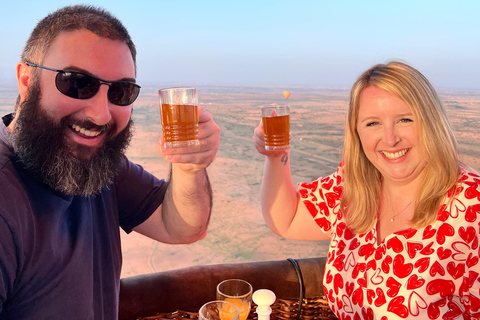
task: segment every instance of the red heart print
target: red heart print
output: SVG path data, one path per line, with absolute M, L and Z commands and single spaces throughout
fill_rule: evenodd
M 368 243 L 361 246 L 358 251 L 359 256 L 364 257 L 367 259 L 374 253 L 375 249 L 373 244 L 372 243 Z
M 466 264 L 468 268 L 471 268 L 477 265 L 479 261 L 479 257 L 477 256 L 475 256 L 471 253 L 470 253 L 467 259 Z
M 438 229 L 437 236 L 437 242 L 441 245 L 443 245 L 445 243 L 446 237 L 450 237 L 454 235 L 455 233 L 454 227 L 447 223 L 443 223 Z
M 329 208 L 334 208 L 335 206 L 336 201 L 339 200 L 339 195 L 335 193 L 331 192 L 327 193 L 325 193 L 326 201 Z
M 360 246 L 360 243 L 357 238 L 355 238 L 350 242 L 349 249 L 351 251 L 352 251 L 356 249 Z
M 377 266 L 376 260 L 369 260 L 367 263 L 367 272 L 370 269 L 374 270 L 378 267 Z
M 430 261 L 430 259 L 429 257 L 425 257 L 420 259 L 419 259 L 415 262 L 414 267 L 417 268 L 419 273 L 422 273 L 428 269 Z
M 367 273 L 364 273 L 364 277 L 359 278 L 357 281 L 358 285 L 361 287 L 366 288 L 367 286 Z
M 396 232 L 394 233 L 398 235 L 402 235 L 407 239 L 409 239 L 413 237 L 417 232 L 417 230 L 412 228 L 407 229 Z
M 334 182 L 333 179 L 328 178 L 324 178 L 323 180 L 322 178 L 322 188 L 326 190 L 330 190 L 333 185 Z
M 428 305 L 427 304 L 423 298 L 416 292 L 412 292 L 409 297 L 408 306 L 409 311 L 410 309 L 410 314 L 414 316 L 418 316 L 420 313 L 420 309 L 426 309 Z
M 342 310 L 343 306 L 343 301 L 341 300 L 337 297 L 336 299 L 336 303 L 337 305 L 339 310 Z
M 391 256 L 386 256 L 384 260 L 382 262 L 382 271 L 385 273 L 389 273 L 390 269 L 390 264 L 391 264 L 393 260 Z
M 460 237 L 467 243 L 469 243 L 475 239 L 476 233 L 475 229 L 471 226 L 469 226 L 465 229 L 463 226 L 459 228 L 458 232 Z
M 457 265 L 456 266 L 454 261 L 452 261 L 447 264 L 447 270 L 448 272 L 455 280 L 461 277 L 465 274 L 465 265 L 464 263 L 460 263 Z
M 342 240 L 341 240 L 338 242 L 337 249 L 338 247 L 337 254 L 342 254 L 344 249 L 346 248 L 346 245 L 344 241 Z
M 443 204 L 439 210 L 439 211 L 437 215 L 437 220 L 444 222 L 448 219 L 450 215 L 449 211 L 445 210 L 447 209 L 447 205 L 445 204 Z
M 343 254 L 337 257 L 333 263 L 333 267 L 335 267 L 338 271 L 342 271 L 344 269 L 345 263 L 344 264 L 345 255 Z
M 327 232 L 331 230 L 331 222 L 325 217 L 320 217 L 322 218 L 315 219 L 315 221 L 320 228 L 324 231 Z
M 390 301 L 387 308 L 388 311 L 394 313 L 398 316 L 402 318 L 407 318 L 409 313 L 408 312 L 408 308 L 404 305 L 403 304 L 405 300 L 406 299 L 402 296 L 398 296 Z
M 359 307 L 363 307 L 363 289 L 361 288 L 357 288 L 353 293 L 352 299 L 352 303 L 359 306 Z
M 330 289 L 328 292 L 328 296 L 327 296 L 329 301 L 333 303 L 335 301 L 333 289 Z
M 346 226 L 344 238 L 347 240 L 350 240 L 354 238 L 355 236 L 355 234 L 347 227 Z
M 334 288 L 335 294 L 339 295 L 338 294 L 338 290 L 340 289 L 343 289 L 344 284 L 342 275 L 338 273 L 336 273 L 334 277 Z
M 316 191 L 316 190 L 318 186 L 318 180 L 316 180 L 311 183 L 305 183 L 307 182 L 300 183 L 300 186 L 303 188 L 307 189 L 311 189 L 312 192 Z
M 331 283 L 333 279 L 333 277 L 331 273 L 331 270 L 329 269 L 326 274 L 326 278 L 325 276 L 326 282 L 327 284 Z
M 376 307 L 379 307 L 385 304 L 386 303 L 386 299 L 383 290 L 381 288 L 377 288 L 376 291 L 377 297 L 378 297 L 375 301 L 375 303 L 374 303 Z
M 439 247 L 437 250 L 437 254 L 440 260 L 444 260 L 449 258 L 452 254 L 452 251 L 449 249 L 444 249 L 443 247 Z
M 372 289 L 367 289 L 366 295 L 367 293 L 367 298 L 368 304 L 372 305 L 373 300 L 376 296 L 375 291 Z
M 422 238 L 422 240 L 430 239 L 431 238 L 435 235 L 436 231 L 436 229 L 432 229 L 434 228 L 430 225 L 428 225 L 424 230 Z
M 369 308 L 371 307 L 365 307 L 367 308 L 362 308 L 362 319 L 365 320 L 373 320 L 375 319 L 373 309 Z
M 342 222 L 338 224 L 337 223 L 336 232 L 339 237 L 342 237 L 343 235 L 343 233 L 346 228 L 346 224 L 343 222 Z
M 374 238 L 374 234 L 373 230 L 369 232 L 368 232 L 365 238 L 365 242 L 366 240 L 367 242 L 373 240 L 374 240 L 375 236 Z
M 399 253 L 403 251 L 403 244 L 399 239 L 398 237 L 393 237 L 387 241 L 387 247 L 388 249 L 392 249 L 395 253 Z
M 415 274 L 413 274 L 407 281 L 407 288 L 408 290 L 412 290 L 417 289 L 424 285 L 425 281 L 424 279 L 420 278 Z
M 381 271 L 380 269 L 376 269 L 374 274 L 372 276 L 370 280 L 372 284 L 376 285 L 380 285 L 383 281 L 383 277 L 380 275 Z
M 305 205 L 312 217 L 316 217 L 319 211 L 318 210 L 317 206 L 316 206 L 311 202 L 307 200 L 303 201 L 304 204 Z
M 357 263 L 354 268 L 353 272 L 352 273 L 352 278 L 355 279 L 357 278 L 360 272 L 363 273 L 366 271 L 366 264 L 364 263 Z
M 397 295 L 401 287 L 401 285 L 398 281 L 391 277 L 389 277 L 386 282 L 386 284 L 389 289 L 388 291 L 387 289 L 387 296 L 392 297 L 398 296 Z
M 413 264 L 411 263 L 405 263 L 405 259 L 402 255 L 398 255 L 394 257 L 393 266 L 393 273 L 400 278 L 404 278 L 408 276 L 412 273 L 413 269 Z
M 438 279 L 434 279 L 427 283 L 426 290 L 429 295 L 434 295 L 439 293 L 442 298 L 453 294 L 455 291 L 455 285 L 453 281 L 452 280 Z
M 428 318 L 431 319 L 438 319 L 438 318 L 440 315 L 440 308 L 446 305 L 446 298 L 442 298 L 444 299 L 441 299 L 431 303 L 430 304 L 427 309 Z
M 434 253 L 435 251 L 435 250 L 431 248 L 434 243 L 435 242 L 430 242 L 428 245 L 423 248 L 420 252 L 422 255 L 430 255 Z
M 447 303 L 447 305 L 449 308 L 449 310 L 445 313 L 444 318 L 447 319 L 454 319 L 458 317 L 463 314 L 463 312 L 459 305 L 453 301 L 451 301 Z
M 442 265 L 437 261 L 435 261 L 430 269 L 430 275 L 433 277 L 435 277 L 437 273 L 443 276 L 445 275 L 445 271 Z
M 419 251 L 423 248 L 423 244 L 422 243 L 412 242 L 407 242 L 407 251 L 410 258 L 413 259 L 418 251 Z
M 471 246 L 473 250 L 476 250 L 478 248 L 479 244 L 479 238 L 477 237 L 475 237 Z
M 468 207 L 465 216 L 465 220 L 468 222 L 475 222 L 477 217 L 477 213 L 478 215 L 480 211 L 480 204 L 476 204 Z
M 377 248 L 375 252 L 375 259 L 377 260 L 381 260 L 383 256 L 384 254 L 385 256 L 386 250 L 385 244 L 384 246 L 383 244 Z
M 346 286 L 345 284 L 347 295 L 350 296 L 351 296 L 353 292 L 354 288 L 354 283 L 352 282 L 346 282 Z

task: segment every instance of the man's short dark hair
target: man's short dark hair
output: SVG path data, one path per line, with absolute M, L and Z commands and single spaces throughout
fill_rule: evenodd
M 32 32 L 25 46 L 21 57 L 22 61 L 27 61 L 38 64 L 42 64 L 45 56 L 51 44 L 58 35 L 63 31 L 71 31 L 85 29 L 90 31 L 99 36 L 114 40 L 119 40 L 125 42 L 129 48 L 136 68 L 136 51 L 135 46 L 127 30 L 121 22 L 110 13 L 105 10 L 98 7 L 83 5 L 65 6 L 64 7 L 48 15 L 38 23 Z

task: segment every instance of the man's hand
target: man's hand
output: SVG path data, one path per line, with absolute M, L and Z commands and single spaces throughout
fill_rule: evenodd
M 169 162 L 177 164 L 178 168 L 185 172 L 195 173 L 207 167 L 214 159 L 218 150 L 220 141 L 220 129 L 211 116 L 204 108 L 198 106 L 199 118 L 199 146 L 180 148 L 164 148 L 164 137 L 162 136 L 159 140 L 159 151 L 165 158 Z

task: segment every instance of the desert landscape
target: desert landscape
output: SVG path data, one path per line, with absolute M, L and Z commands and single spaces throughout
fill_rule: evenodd
M 291 107 L 291 129 L 292 133 L 291 152 L 292 173 L 294 182 L 310 181 L 319 176 L 326 176 L 335 170 L 341 158 L 341 153 L 344 117 L 348 102 L 348 89 L 310 87 L 198 86 L 199 104 L 212 114 L 221 131 L 221 144 L 216 158 L 208 170 L 214 193 L 214 205 L 208 234 L 205 239 L 189 245 L 171 245 L 159 243 L 134 233 L 128 234 L 122 232 L 123 260 L 122 277 L 186 267 L 194 265 L 274 260 L 323 256 L 327 254 L 328 244 L 323 241 L 297 241 L 285 239 L 276 235 L 269 230 L 263 220 L 260 210 L 259 192 L 264 159 L 255 149 L 252 141 L 253 131 L 260 121 L 260 105 L 274 103 L 288 103 Z M 159 177 L 167 177 L 169 165 L 156 151 L 161 131 L 157 92 L 160 86 L 144 87 L 134 106 L 135 135 L 127 154 L 131 159 Z M 480 171 L 480 91 L 439 90 L 458 138 L 464 161 L 475 169 Z M 0 94 L 0 111 L 2 115 L 12 112 L 16 94 L 14 89 L 1 89 Z M 291 91 L 291 95 L 287 101 L 282 94 L 285 89 Z

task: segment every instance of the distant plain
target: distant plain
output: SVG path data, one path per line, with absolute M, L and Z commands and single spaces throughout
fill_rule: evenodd
M 323 256 L 328 253 L 328 243 L 324 241 L 297 241 L 285 239 L 274 234 L 266 226 L 261 215 L 259 193 L 264 159 L 255 149 L 252 141 L 253 131 L 260 121 L 260 105 L 274 103 L 280 104 L 287 103 L 291 106 L 291 130 L 292 134 L 291 151 L 292 174 L 294 183 L 313 180 L 317 177 L 327 175 L 334 171 L 341 159 L 344 119 L 348 101 L 349 90 L 343 88 L 297 87 L 210 86 L 206 87 L 198 86 L 199 104 L 212 114 L 221 131 L 221 145 L 215 160 L 208 169 L 214 193 L 214 205 L 208 234 L 205 239 L 189 245 L 171 245 L 159 243 L 134 233 L 127 235 L 122 230 L 123 262 L 122 277 L 205 264 L 229 263 Z M 136 124 L 134 138 L 127 154 L 131 160 L 141 165 L 149 171 L 161 178 L 168 177 L 169 164 L 158 154 L 157 148 L 161 130 L 157 93 L 158 87 L 143 87 L 139 98 L 134 105 L 133 118 Z M 445 105 L 462 152 L 464 161 L 479 172 L 480 169 L 480 91 L 438 90 Z M 15 89 L 0 89 L 0 111 L 2 115 L 12 111 L 16 96 Z M 282 94 L 284 90 L 292 91 L 289 99 L 285 100 Z

